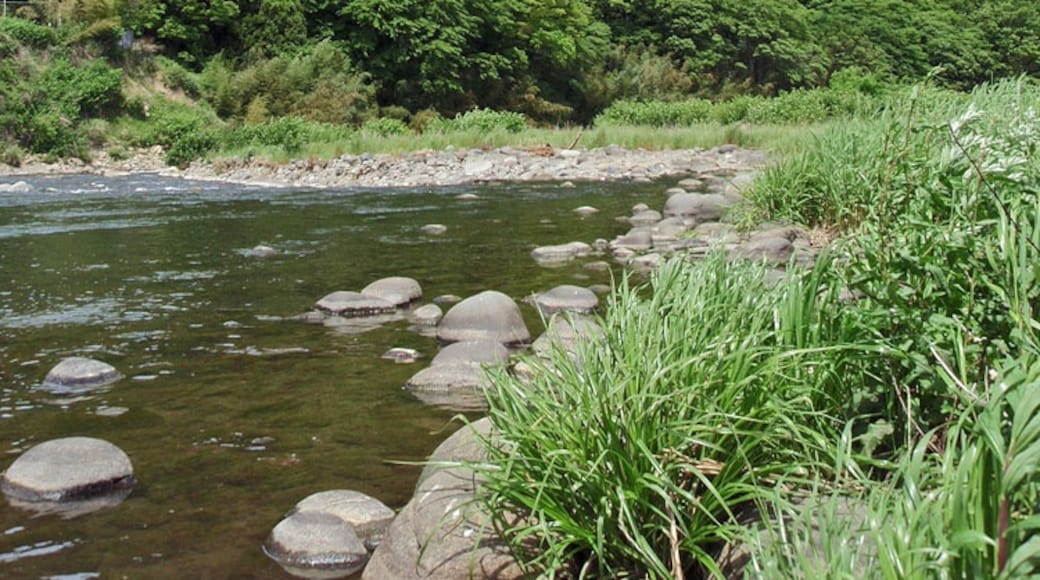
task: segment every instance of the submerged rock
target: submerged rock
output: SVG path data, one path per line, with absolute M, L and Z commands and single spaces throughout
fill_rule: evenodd
M 442 224 L 428 224 L 421 227 L 420 230 L 424 233 L 431 235 L 440 235 L 446 233 L 448 228 Z
M 369 550 L 374 550 L 382 540 L 394 516 L 395 512 L 380 501 L 363 493 L 352 490 L 341 489 L 318 492 L 307 497 L 296 504 L 294 512 L 316 512 L 330 514 L 339 518 L 351 525 L 359 538 Z
M 597 208 L 590 206 L 581 206 L 574 209 L 573 212 L 580 216 L 586 216 L 594 214 L 600 212 Z
M 436 326 L 443 317 L 443 313 L 441 308 L 435 304 L 428 304 L 418 308 L 411 313 L 412 318 L 416 324 L 427 326 Z
M 497 291 L 484 291 L 460 302 L 452 307 L 438 325 L 437 335 L 440 340 L 451 342 L 474 340 L 488 340 L 506 344 L 528 343 L 531 337 L 517 305 L 509 296 Z
M 422 295 L 421 285 L 415 279 L 404 277 L 389 277 L 374 281 L 361 290 L 361 294 L 368 297 L 384 300 L 398 307 L 403 306 L 420 299 Z
M 390 313 L 396 311 L 396 304 L 379 297 L 369 296 L 354 291 L 337 291 L 325 296 L 314 305 L 317 309 L 345 317 L 356 316 L 364 316 L 383 313 Z
M 555 313 L 565 311 L 587 314 L 595 310 L 598 304 L 598 298 L 595 293 L 586 288 L 572 285 L 560 285 L 548 291 L 532 297 L 532 302 L 544 316 L 550 316 Z
M 69 357 L 64 359 L 51 369 L 44 379 L 42 386 L 47 391 L 58 394 L 75 394 L 111 384 L 121 379 L 122 375 L 113 366 L 97 360 L 83 357 Z
M 564 261 L 587 255 L 592 252 L 592 247 L 583 242 L 575 241 L 565 244 L 538 247 L 531 251 L 531 257 L 537 261 L 544 262 Z
M 279 253 L 275 248 L 265 245 L 258 245 L 249 250 L 249 255 L 253 257 L 261 257 L 259 258 L 275 256 Z
M 416 362 L 422 356 L 419 352 L 413 349 L 401 347 L 394 347 L 385 352 L 381 357 L 383 359 L 392 360 L 396 363 L 405 364 Z
M 665 205 L 664 212 L 665 216 L 675 216 L 692 218 L 699 222 L 716 221 L 722 218 L 729 209 L 737 203 L 735 199 L 719 194 L 680 193 L 669 197 Z
M 76 515 L 117 504 L 128 495 L 136 481 L 130 459 L 122 449 L 104 440 L 86 437 L 69 437 L 44 442 L 33 447 L 17 458 L 0 478 L 0 489 L 14 506 L 41 512 L 56 512 Z
M 486 405 L 483 389 L 490 385 L 484 369 L 485 366 L 503 366 L 508 362 L 509 352 L 502 344 L 493 341 L 482 340 L 458 342 L 447 346 L 431 361 L 430 366 L 416 373 L 406 384 L 406 389 L 427 404 L 459 410 L 483 409 Z
M 341 578 L 359 571 L 367 562 L 369 554 L 354 528 L 341 518 L 329 513 L 310 511 L 298 511 L 285 518 L 275 526 L 263 546 L 264 552 L 290 574 L 305 578 Z

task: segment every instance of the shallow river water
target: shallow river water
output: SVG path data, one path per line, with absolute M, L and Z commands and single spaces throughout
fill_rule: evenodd
M 398 509 L 408 500 L 420 467 L 399 463 L 421 460 L 456 428 L 450 411 L 424 406 L 401 386 L 426 363 L 398 364 L 379 358 L 390 346 L 412 347 L 431 358 L 438 345 L 400 320 L 360 333 L 280 320 L 307 310 L 320 297 L 335 290 L 358 290 L 378 277 L 413 276 L 424 286 L 424 303 L 441 294 L 467 295 L 493 288 L 517 298 L 561 284 L 610 284 L 610 273 L 582 269 L 582 260 L 559 268 L 540 267 L 528 255 L 533 246 L 613 237 L 627 228 L 614 220 L 638 202 L 661 206 L 664 184 L 581 184 L 570 190 L 554 184 L 494 185 L 428 189 L 320 190 L 267 189 L 143 176 L 113 178 L 68 176 L 21 178 L 33 186 L 29 193 L 0 193 L 0 470 L 30 445 L 60 436 L 87 435 L 112 441 L 131 456 L 139 484 L 120 506 L 77 518 L 36 517 L 0 502 L 0 578 L 284 578 L 282 571 L 259 548 L 272 527 L 297 501 L 318 490 L 349 488 L 369 494 Z M 114 365 L 127 377 L 101 393 L 75 398 L 54 396 L 38 388 L 49 368 L 70 354 L 94 357 Z M 251 257 L 248 250 L 259 243 L 274 246 L 281 254 L 267 258 Z M 534 336 L 543 329 L 532 307 L 520 305 Z M 596 205 L 602 212 L 582 219 L 570 211 L 580 205 Z M 433 222 L 449 226 L 444 235 L 425 235 L 419 228 Z M 459 193 L 476 193 L 479 201 L 455 200 Z M 294 349 L 279 355 L 257 356 L 267 349 Z

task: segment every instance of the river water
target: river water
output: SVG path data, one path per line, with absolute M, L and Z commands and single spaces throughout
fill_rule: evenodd
M 315 491 L 345 488 L 365 492 L 398 509 L 408 500 L 420 467 L 399 463 L 421 460 L 455 428 L 451 411 L 424 406 L 401 387 L 424 363 L 405 365 L 379 358 L 390 346 L 412 347 L 431 358 L 438 345 L 400 320 L 359 333 L 281 320 L 307 310 L 319 297 L 336 290 L 357 290 L 382 276 L 410 276 L 422 283 L 425 303 L 442 294 L 469 295 L 492 288 L 517 298 L 561 284 L 610 284 L 610 273 L 582 269 L 582 260 L 559 268 L 540 267 L 527 255 L 534 246 L 612 237 L 627 228 L 615 220 L 635 203 L 663 204 L 663 184 L 580 184 L 571 190 L 554 184 L 491 185 L 444 188 L 357 190 L 269 189 L 141 175 L 130 177 L 67 176 L 22 178 L 33 187 L 28 193 L 0 193 L 0 470 L 34 443 L 77 434 L 114 442 L 131 456 L 139 483 L 121 506 L 69 520 L 31 515 L 0 502 L 0 578 L 286 578 L 259 548 L 269 531 L 296 502 Z M 65 356 L 84 355 L 114 364 L 126 377 L 107 390 L 84 397 L 58 397 L 38 388 L 48 370 Z M 261 243 L 281 251 L 269 259 L 252 257 L 248 250 Z M 534 336 L 543 329 L 532 307 L 520 305 Z M 449 226 L 444 235 L 424 235 L 419 228 L 433 222 Z M 582 219 L 570 210 L 585 204 L 602 212 Z M 454 199 L 460 193 L 478 194 L 476 202 Z

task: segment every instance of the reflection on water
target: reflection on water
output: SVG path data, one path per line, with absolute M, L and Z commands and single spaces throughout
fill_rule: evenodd
M 486 289 L 499 289 L 517 299 L 562 283 L 610 284 L 611 272 L 581 269 L 595 257 L 542 269 L 528 257 L 533 246 L 614 236 L 625 227 L 613 220 L 637 202 L 663 203 L 663 187 L 590 184 L 564 190 L 551 184 L 444 188 L 298 191 L 179 181 L 148 175 L 106 179 L 90 176 L 27 178 L 31 192 L 0 194 L 0 469 L 33 444 L 63 436 L 84 435 L 112 441 L 131 456 L 139 484 L 121 505 L 71 520 L 35 516 L 0 501 L 0 578 L 170 577 L 216 577 L 285 578 L 285 574 L 259 548 L 272 526 L 301 498 L 324 489 L 355 489 L 399 508 L 410 496 L 419 468 L 401 462 L 421 460 L 452 431 L 451 412 L 429 408 L 401 388 L 438 350 L 436 339 L 402 315 L 307 324 L 292 319 L 334 290 L 358 290 L 377 278 L 399 275 L 419 279 L 427 302 L 440 295 L 467 296 Z M 98 357 L 128 377 L 100 391 L 61 398 L 38 389 L 45 375 L 64 356 Z M 418 364 L 403 365 L 379 357 L 391 347 L 413 348 L 424 356 Z M 448 225 L 447 232 L 434 238 L 419 231 L 428 222 Z M 532 307 L 520 305 L 534 335 L 542 326 Z M 598 215 L 579 219 L 570 210 L 584 204 L 600 208 Z M 259 243 L 276 248 L 278 254 L 261 258 L 250 253 Z M 478 202 L 457 201 L 459 193 L 479 193 Z

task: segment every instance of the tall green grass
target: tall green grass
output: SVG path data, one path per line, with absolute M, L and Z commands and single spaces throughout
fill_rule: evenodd
M 491 513 L 520 515 L 518 523 L 502 516 L 499 523 L 533 571 L 549 575 L 588 577 L 679 577 L 699 569 L 717 573 L 712 552 L 737 533 L 739 509 L 755 501 L 760 485 L 781 480 L 796 481 L 825 468 L 829 443 L 840 427 L 832 419 L 845 411 L 857 373 L 846 365 L 846 354 L 857 347 L 834 308 L 836 292 L 822 287 L 827 265 L 810 274 L 794 272 L 778 286 L 769 286 L 762 266 L 728 262 L 719 254 L 696 266 L 672 261 L 654 274 L 647 288 L 624 282 L 616 289 L 603 322 L 605 340 L 580 346 L 575 360 L 559 351 L 546 363 L 533 362 L 540 371 L 529 385 L 499 374 L 489 392 L 489 414 L 497 433 L 484 488 Z

